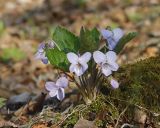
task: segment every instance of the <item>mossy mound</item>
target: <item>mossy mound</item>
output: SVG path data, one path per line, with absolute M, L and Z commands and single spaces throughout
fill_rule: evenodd
M 119 99 L 123 100 L 132 104 L 136 104 L 146 108 L 152 111 L 159 112 L 160 112 L 160 68 L 160 57 L 154 57 L 156 58 L 151 58 L 139 61 L 136 63 L 123 66 L 118 72 L 113 75 L 121 82 L 119 89 L 115 90 L 111 90 L 108 95 L 110 96 L 108 97 L 114 97 L 115 99 Z
M 85 106 L 81 108 L 76 112 L 75 112 L 63 123 L 63 127 L 73 127 L 73 126 L 78 120 L 78 119 L 82 117 L 88 120 L 94 120 L 95 124 L 100 127 L 104 127 L 109 124 L 113 126 L 115 126 L 118 118 L 122 118 L 120 119 L 121 124 L 123 124 L 123 122 L 131 122 L 134 120 L 134 116 L 135 108 L 140 108 L 145 111 L 148 115 L 148 116 L 152 116 L 152 120 L 153 118 L 153 113 L 159 113 L 160 111 L 160 61 L 160 57 L 156 57 L 154 58 L 150 58 L 136 62 L 137 63 L 125 65 L 120 68 L 119 71 L 114 74 L 114 77 L 117 78 L 120 83 L 120 85 L 119 89 L 111 89 L 111 87 L 106 81 L 106 85 L 103 85 L 101 90 L 102 90 L 103 95 L 100 94 L 97 98 L 92 104 Z M 160 120 L 159 117 L 154 117 L 154 121 Z M 125 112 L 122 114 L 123 110 Z

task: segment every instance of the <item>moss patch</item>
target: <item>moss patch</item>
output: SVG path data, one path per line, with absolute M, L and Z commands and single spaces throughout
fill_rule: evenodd
M 160 57 L 155 57 L 157 58 L 151 58 L 144 60 L 139 61 L 133 64 L 126 65 L 119 69 L 119 71 L 114 74 L 114 77 L 118 79 L 121 83 L 119 89 L 113 90 L 107 82 L 106 81 L 106 85 L 103 86 L 103 95 L 100 94 L 97 98 L 92 104 L 88 105 L 79 111 L 76 112 L 67 119 L 65 121 L 63 126 L 73 126 L 79 118 L 83 117 L 84 118 L 88 120 L 94 121 L 97 126 L 101 127 L 105 127 L 106 125 L 110 125 L 115 126 L 116 122 L 120 115 L 121 115 L 119 124 L 123 124 L 125 122 L 131 122 L 133 121 L 135 109 L 139 106 L 143 107 L 144 109 L 143 110 L 147 112 L 148 115 L 154 112 L 158 113 L 160 110 L 160 76 Z M 159 120 L 159 117 L 154 117 L 155 121 Z M 120 114 L 124 111 L 122 115 Z

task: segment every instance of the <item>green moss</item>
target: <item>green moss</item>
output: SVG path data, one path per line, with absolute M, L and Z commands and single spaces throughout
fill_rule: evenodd
M 160 57 L 154 57 L 156 58 L 151 58 L 144 60 L 139 61 L 133 64 L 130 64 L 123 66 L 119 70 L 119 71 L 114 74 L 114 77 L 117 78 L 120 83 L 120 85 L 119 89 L 111 89 L 110 85 L 106 82 L 106 84 L 103 89 L 103 93 L 105 93 L 105 95 L 99 95 L 96 100 L 91 103 L 90 105 L 86 105 L 86 108 L 73 114 L 70 118 L 67 119 L 65 123 L 66 123 L 68 127 L 70 124 L 74 125 L 78 119 L 82 116 L 84 118 L 88 120 L 95 120 L 95 124 L 96 124 L 101 127 L 102 125 L 105 126 L 105 124 L 115 124 L 115 120 L 119 118 L 120 113 L 126 108 L 127 108 L 123 115 L 121 116 L 121 120 L 133 120 L 134 113 L 137 106 L 140 106 L 144 108 L 146 112 L 155 112 L 159 113 L 160 109 Z M 153 119 L 155 119 L 155 120 L 159 119 L 159 117 Z M 91 118 L 92 116 L 93 115 L 96 117 Z
M 111 91 L 109 95 L 112 97 L 119 98 L 127 101 L 134 104 L 138 104 L 145 107 L 146 108 L 155 111 L 160 111 L 160 107 L 159 109 L 160 103 L 160 61 L 160 57 L 155 57 L 157 58 L 151 58 L 144 60 L 142 60 L 134 64 L 126 65 L 121 68 L 115 75 L 116 79 L 117 77 L 121 83 L 119 88 L 118 91 Z
M 74 124 L 75 125 L 79 118 L 78 113 L 79 112 L 77 112 L 73 114 L 67 118 L 67 121 L 66 119 L 62 126 L 64 128 L 73 128 Z

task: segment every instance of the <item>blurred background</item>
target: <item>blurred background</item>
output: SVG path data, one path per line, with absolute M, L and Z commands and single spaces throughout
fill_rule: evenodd
M 153 56 L 156 56 L 160 54 L 160 0 L 0 0 L 0 97 L 8 98 L 13 95 L 19 94 L 25 92 L 31 92 L 35 94 L 39 93 L 44 87 L 44 82 L 47 80 L 53 80 L 55 77 L 53 67 L 50 65 L 45 65 L 40 61 L 35 60 L 34 57 L 38 44 L 46 39 L 50 39 L 52 34 L 54 30 L 57 25 L 61 25 L 65 27 L 78 35 L 80 30 L 81 26 L 92 28 L 96 26 L 99 29 L 104 28 L 107 26 L 111 26 L 112 28 L 119 27 L 123 29 L 126 33 L 131 31 L 135 31 L 139 33 L 138 37 L 130 42 L 121 53 L 119 57 L 118 63 L 122 64 L 131 63 L 136 61 L 142 59 Z

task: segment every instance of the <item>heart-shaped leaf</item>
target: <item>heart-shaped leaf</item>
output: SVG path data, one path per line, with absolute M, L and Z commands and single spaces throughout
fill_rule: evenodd
M 46 49 L 46 55 L 51 64 L 58 68 L 59 68 L 65 71 L 68 71 L 69 65 L 69 64 L 66 54 L 62 51 L 60 51 L 56 48 L 52 49 Z
M 72 52 L 78 52 L 79 48 L 79 40 L 77 36 L 76 36 L 72 33 L 66 29 L 59 26 L 57 27 L 56 28 L 53 34 L 53 39 L 56 45 L 59 50 L 65 52 L 65 53 Z
M 80 52 L 83 52 L 81 53 L 88 51 L 88 52 L 92 52 L 98 49 L 99 43 L 100 35 L 99 31 L 95 28 L 91 30 L 85 29 L 87 28 L 82 27 L 80 33 Z

